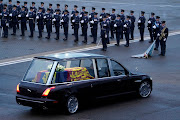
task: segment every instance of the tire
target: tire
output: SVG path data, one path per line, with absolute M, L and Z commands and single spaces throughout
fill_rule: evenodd
M 138 95 L 142 98 L 146 98 L 150 96 L 152 90 L 152 86 L 151 86 L 150 82 L 146 81 L 143 81 L 140 85 L 138 91 Z
M 73 114 L 77 112 L 79 105 L 79 104 L 78 100 L 76 96 L 73 95 L 69 97 L 68 98 L 66 102 L 66 110 L 68 114 Z

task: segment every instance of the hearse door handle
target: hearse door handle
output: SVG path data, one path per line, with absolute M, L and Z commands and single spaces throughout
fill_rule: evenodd
M 116 80 L 119 82 L 121 82 L 121 79 Z
M 91 84 L 91 88 L 93 88 L 93 84 Z

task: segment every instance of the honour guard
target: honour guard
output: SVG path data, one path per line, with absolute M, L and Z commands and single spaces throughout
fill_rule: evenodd
M 105 51 L 107 50 L 107 42 L 108 34 L 107 36 L 108 29 L 107 31 L 108 27 L 108 24 L 106 20 L 106 16 L 103 16 L 103 21 L 101 23 L 101 37 L 103 48 L 100 50 Z
M 3 8 L 2 15 L 0 15 L 1 21 L 1 25 L 3 29 L 4 35 L 3 37 L 6 38 L 8 37 L 8 33 L 9 19 L 9 14 L 6 10 L 6 8 Z
M 102 8 L 102 11 L 99 18 L 100 25 L 103 20 L 103 16 L 106 16 L 105 9 L 106 8 Z
M 12 4 L 12 0 L 9 0 L 8 9 L 9 14 L 12 14 L 12 10 L 13 6 Z M 9 28 L 12 28 L 12 22 L 10 18 L 9 21 Z
M 20 18 L 21 24 L 21 34 L 22 32 L 21 36 L 22 36 L 26 35 L 24 33 L 27 20 L 26 18 L 27 12 L 25 10 L 25 6 L 22 6 L 22 9 L 19 15 L 18 16 L 19 20 Z
M 60 10 L 58 10 L 60 9 L 56 10 L 56 14 L 54 14 L 53 23 L 55 27 L 56 32 L 54 33 L 56 33 L 56 37 L 55 40 L 59 40 L 59 36 L 60 22 L 61 19 L 60 14 Z
M 92 24 L 93 40 L 93 42 L 91 43 L 96 44 L 97 38 L 97 32 L 99 19 L 97 17 L 98 12 L 97 14 L 95 11 L 94 16 L 91 22 Z
M 42 12 L 42 8 L 40 7 L 39 7 L 39 12 L 38 12 L 36 17 L 37 21 L 38 28 L 39 34 L 38 38 L 41 38 L 42 36 L 42 32 L 44 24 L 43 25 L 44 17 L 44 16 Z
M 149 32 L 150 36 L 150 40 L 149 43 L 152 43 L 154 41 L 153 36 L 153 26 L 155 22 L 155 18 L 154 17 L 155 13 L 151 13 L 151 17 L 149 18 L 147 27 L 148 27 Z
M 18 22 L 18 11 L 16 10 L 17 6 L 15 4 L 13 7 L 12 14 L 10 14 L 10 16 L 12 20 L 13 33 L 10 35 L 16 35 L 16 26 Z
M 44 2 L 41 2 L 41 7 L 40 8 L 42 9 L 42 13 L 45 14 Z
M 62 40 L 66 41 L 68 38 L 68 29 L 69 23 L 68 10 L 64 10 L 63 13 L 64 11 L 63 15 L 64 14 L 62 17 L 61 22 L 62 25 L 61 26 L 63 25 L 65 38 Z
M 51 15 L 52 13 L 53 15 L 54 11 L 52 8 L 52 4 L 50 2 L 49 7 Z
M 78 33 L 80 20 L 79 15 L 78 17 L 79 12 L 77 11 L 75 11 L 75 16 L 73 21 L 72 21 L 74 25 L 74 32 L 75 38 L 74 42 L 78 42 L 79 38 L 78 40 Z
M 115 13 L 115 9 L 112 9 L 112 14 L 110 15 L 111 17 L 110 21 L 111 19 L 110 25 L 111 37 L 109 38 L 114 39 L 114 25 L 116 17 Z
M 55 12 L 58 11 L 59 11 L 59 15 L 61 15 L 60 4 L 55 4 L 57 5 L 57 9 L 56 7 Z
M 20 2 L 21 1 L 17 1 L 17 11 L 19 16 L 20 10 L 21 12 Z M 17 29 L 19 29 L 19 21 L 17 21 L 17 25 L 16 23 L 17 26 Z
M 33 25 L 35 21 L 33 20 L 36 18 L 36 14 L 33 12 L 33 8 L 31 7 L 30 6 L 30 11 L 27 15 L 27 17 L 29 21 L 30 35 L 29 37 L 33 37 L 34 26 Z
M 27 2 L 24 2 L 25 11 L 28 13 L 28 11 Z
M 83 19 L 85 11 L 85 7 L 83 5 L 82 7 L 82 12 L 80 14 L 80 21 Z M 81 23 L 81 28 L 82 32 L 81 36 L 84 36 L 83 29 L 83 27 L 84 23 Z
M 67 12 L 67 16 L 69 16 L 68 6 L 69 5 L 65 4 L 65 9 L 62 13 L 62 16 L 64 16 L 65 10 Z
M 118 14 L 116 19 L 115 22 L 114 26 L 116 34 L 116 39 L 117 43 L 114 45 L 119 46 L 120 42 L 120 37 L 122 31 L 123 31 L 122 27 L 123 29 L 123 23 L 121 19 L 120 20 L 120 15 Z
M 120 17 L 122 22 L 124 23 L 125 19 L 125 15 L 124 14 L 125 10 L 123 9 L 121 9 L 121 13 Z M 122 30 L 121 37 L 120 39 L 123 39 L 123 32 Z
M 129 47 L 129 40 L 130 26 L 131 24 L 129 20 L 130 20 L 130 16 L 127 16 L 126 21 L 124 23 L 123 28 L 126 40 L 126 44 L 125 47 Z
M 140 36 L 141 38 L 140 42 L 143 41 L 144 41 L 144 34 L 145 24 L 146 18 L 145 20 L 144 13 L 146 12 L 142 11 L 141 12 L 141 16 L 139 17 L 138 24 L 138 28 L 140 32 Z
M 0 13 L 4 12 L 3 11 L 3 0 L 0 0 Z
M 71 14 L 71 23 L 72 29 L 74 29 L 74 21 L 73 23 L 72 20 L 73 22 L 76 16 L 75 15 L 75 14 L 77 10 L 78 6 L 76 5 L 74 5 L 74 9 Z M 71 34 L 74 35 L 74 34 L 75 33 Z
M 46 38 L 49 39 L 50 39 L 50 36 L 52 24 L 52 14 L 50 13 L 50 9 L 48 7 L 46 14 L 44 15 L 44 19 L 46 26 L 47 32 L 48 34 Z
M 87 43 L 87 35 L 88 23 L 89 19 L 88 21 L 88 17 L 87 14 L 89 13 L 85 11 L 82 18 L 81 23 L 84 37 L 84 41 L 81 42 L 86 43 Z
M 33 11 L 36 15 L 37 11 L 37 8 L 35 6 L 35 2 L 32 2 L 32 6 L 31 6 L 33 9 Z M 33 25 L 34 25 L 34 31 L 35 29 L 35 21 Z M 33 20 L 36 21 L 36 18 Z
M 91 30 L 91 34 L 90 37 L 93 37 L 93 30 L 91 21 L 92 21 L 94 17 L 95 9 L 96 8 L 92 7 L 92 13 L 89 14 L 89 22 Z
M 153 29 L 153 33 L 155 40 L 156 38 L 155 49 L 153 50 L 158 50 L 159 44 L 159 37 L 161 32 L 160 28 L 161 26 L 160 17 L 158 16 L 156 16 L 156 21 L 154 22 Z
M 166 50 L 166 43 L 168 35 L 168 28 L 166 26 L 166 21 L 162 21 L 161 28 L 161 34 L 159 38 L 161 47 L 161 54 L 159 55 L 164 56 L 165 56 Z
M 110 44 L 109 37 L 110 25 L 110 20 L 111 22 L 110 18 L 110 14 L 108 13 L 106 13 L 106 19 L 107 17 L 106 21 L 108 26 L 107 27 L 107 33 L 106 33 L 108 37 L 107 38 L 107 44 Z
M 134 40 L 134 35 L 135 21 L 136 19 L 134 15 L 134 11 L 132 9 L 130 12 L 130 20 L 131 24 L 130 28 L 131 32 L 130 30 L 131 35 L 131 39 L 129 40 Z

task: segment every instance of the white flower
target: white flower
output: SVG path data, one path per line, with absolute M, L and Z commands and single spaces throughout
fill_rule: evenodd
M 56 71 L 64 71 L 65 67 L 61 65 L 58 64 L 56 68 Z
M 52 64 L 48 65 L 47 69 L 49 70 L 47 71 L 50 71 L 52 67 Z

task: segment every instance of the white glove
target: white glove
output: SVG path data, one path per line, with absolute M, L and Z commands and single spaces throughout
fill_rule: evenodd
M 82 17 L 82 14 L 79 16 Z
M 114 27 L 117 27 L 116 23 L 115 25 L 114 23 Z
M 71 14 L 71 17 L 73 17 L 73 14 Z
M 111 17 L 108 18 L 111 19 Z
M 166 41 L 166 38 L 164 38 L 164 41 Z
M 0 16 L 2 16 L 2 13 L 0 13 Z
M 62 22 L 64 22 L 63 18 L 61 21 Z
M 12 13 L 11 13 L 8 15 L 12 17 Z
M 107 38 L 107 34 L 105 34 L 105 38 Z
M 107 24 L 103 24 L 103 26 L 107 26 Z
M 151 24 L 151 21 L 149 19 L 148 23 Z
M 94 19 L 94 21 L 97 21 L 97 19 Z
M 141 23 L 141 20 L 138 20 L 138 23 Z
M 72 20 L 72 22 L 75 22 L 75 20 Z
M 44 16 L 44 19 L 46 19 L 46 16 Z
M 54 21 L 56 21 L 55 17 L 53 20 Z
M 9 26 L 9 23 L 6 23 L 6 26 Z
M 36 19 L 39 19 L 39 16 L 36 16 Z
M 56 15 L 56 13 L 53 14 Z
M 89 22 L 93 24 L 94 24 L 94 23 L 93 19 L 92 21 Z
M 81 20 L 81 23 L 84 23 L 84 20 Z
M 27 13 L 26 17 L 29 17 Z
M 89 18 L 91 18 L 91 15 L 89 15 Z
M 18 16 L 19 17 L 21 17 L 20 13 Z
M 125 23 L 124 27 L 126 28 L 127 26 Z
M 65 14 L 62 14 L 62 18 L 64 15 Z
M 156 26 L 154 24 L 153 29 L 156 29 Z
M 160 36 L 159 32 L 157 35 L 158 36 Z
M 7 16 L 7 14 L 4 14 L 4 16 Z
M 100 19 L 102 19 L 102 16 L 100 16 Z

